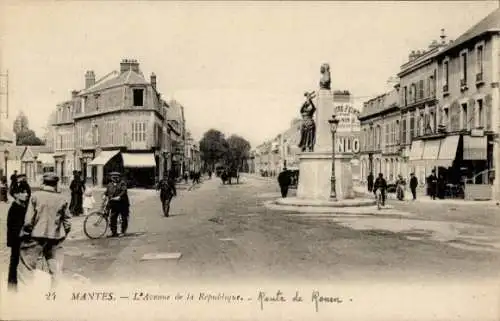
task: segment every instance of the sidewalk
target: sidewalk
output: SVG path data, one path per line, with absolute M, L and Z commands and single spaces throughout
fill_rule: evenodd
M 425 195 L 425 190 L 417 190 L 417 199 L 415 202 L 442 204 L 453 205 L 496 205 L 496 202 L 491 200 L 483 201 L 478 201 L 458 199 L 437 199 L 433 200 L 427 195 Z M 366 186 L 362 186 L 358 185 L 353 187 L 355 193 L 358 194 L 363 195 L 366 197 L 374 197 L 373 193 L 369 192 Z M 405 191 L 405 201 L 413 202 L 411 192 L 407 188 Z M 388 193 L 387 198 L 391 200 L 396 200 L 396 193 Z

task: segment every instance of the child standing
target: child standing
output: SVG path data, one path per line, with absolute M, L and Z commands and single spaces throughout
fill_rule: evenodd
M 92 189 L 91 188 L 87 188 L 84 193 L 83 203 L 84 215 L 88 215 L 90 211 L 91 210 L 92 210 L 95 204 L 95 200 L 92 193 Z

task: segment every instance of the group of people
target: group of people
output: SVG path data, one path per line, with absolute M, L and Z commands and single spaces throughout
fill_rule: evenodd
M 374 181 L 374 177 L 371 171 L 367 178 L 367 187 L 369 192 L 373 192 L 375 194 L 378 189 L 380 189 L 382 197 L 382 205 L 386 204 L 385 203 L 388 184 L 382 173 L 379 173 L 378 177 Z M 406 182 L 402 175 L 398 175 L 396 182 L 395 180 L 396 189 L 396 193 L 398 200 L 404 200 L 404 193 Z M 412 199 L 415 200 L 417 199 L 418 180 L 414 173 L 410 173 L 409 187 L 412 194 Z M 429 180 L 434 181 L 433 176 L 435 177 L 435 171 L 433 170 Z

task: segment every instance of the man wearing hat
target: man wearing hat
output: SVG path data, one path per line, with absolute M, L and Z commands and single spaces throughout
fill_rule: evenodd
M 111 236 L 114 237 L 118 236 L 117 229 L 117 225 L 118 215 L 122 216 L 121 217 L 121 233 L 123 236 L 126 232 L 128 227 L 129 209 L 130 204 L 127 192 L 127 186 L 125 181 L 121 177 L 121 173 L 117 172 L 110 172 L 111 181 L 108 185 L 104 195 L 108 200 L 108 205 L 111 209 L 110 226 L 112 234 Z
M 11 248 L 11 252 L 8 277 L 8 285 L 10 290 L 17 290 L 17 268 L 19 264 L 20 254 L 20 248 L 21 240 L 20 236 L 22 228 L 23 227 L 31 193 L 30 187 L 26 180 L 26 174 L 20 174 L 15 177 L 16 182 L 10 186 L 10 194 L 13 196 L 14 200 L 9 208 L 7 220 L 7 246 Z

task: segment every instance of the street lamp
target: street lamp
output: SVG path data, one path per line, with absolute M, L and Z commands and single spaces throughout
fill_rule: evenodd
M 330 124 L 330 128 L 332 136 L 332 162 L 331 181 L 331 185 L 330 198 L 333 200 L 337 200 L 336 190 L 335 165 L 335 136 L 339 122 L 335 115 L 332 115 L 332 118 L 327 122 Z

